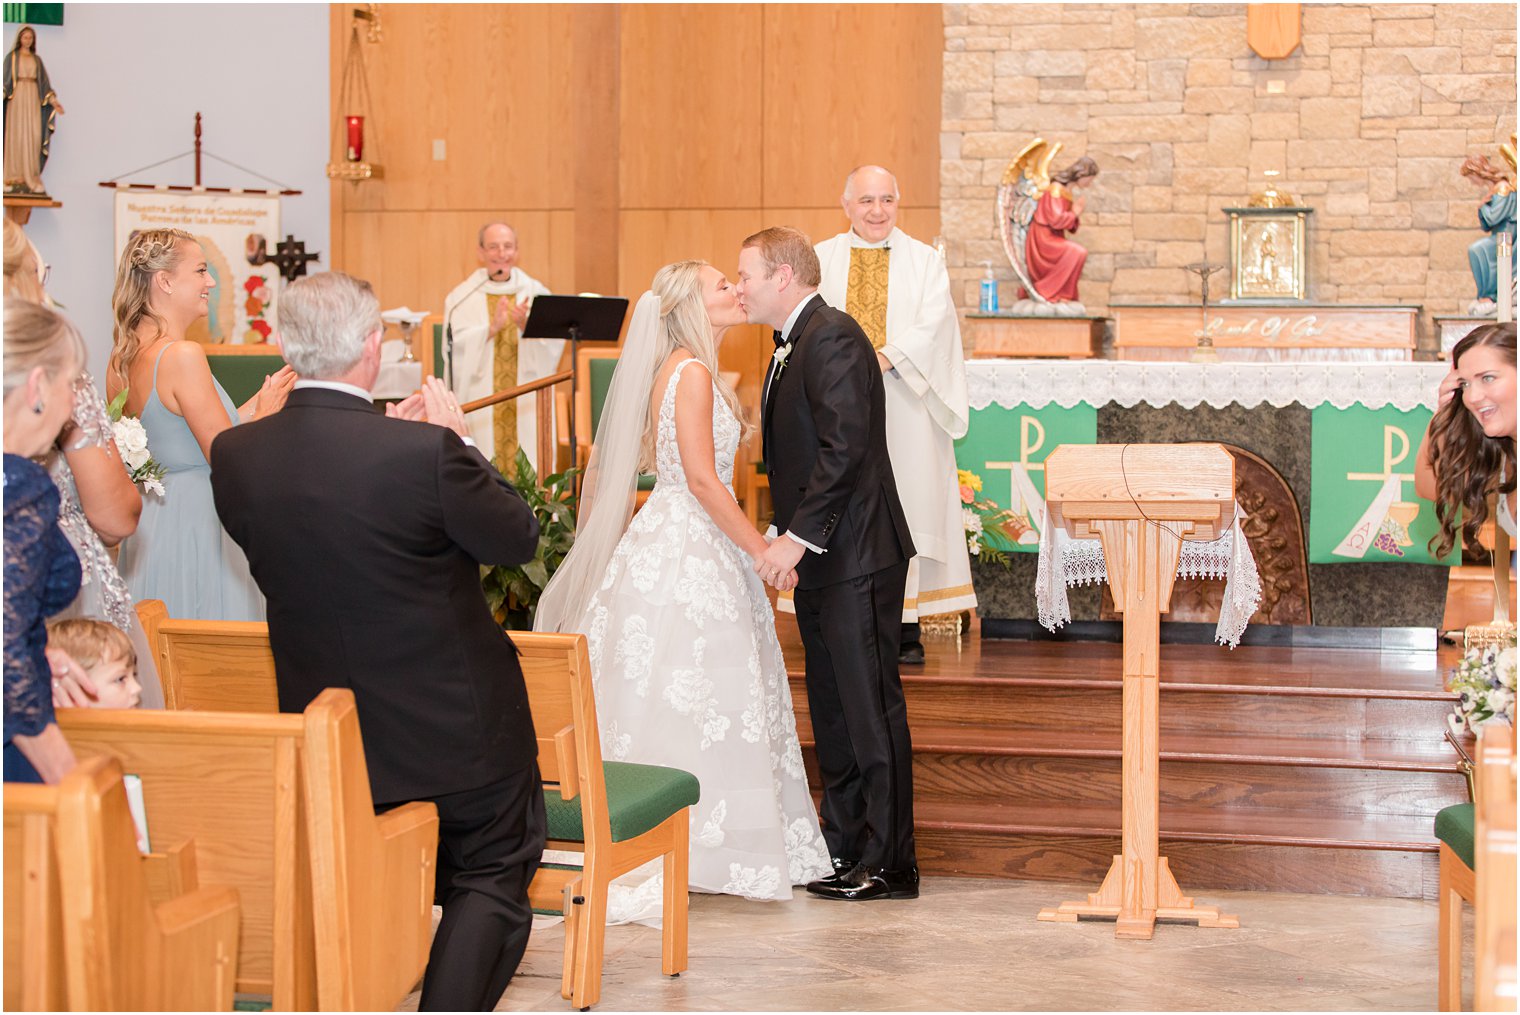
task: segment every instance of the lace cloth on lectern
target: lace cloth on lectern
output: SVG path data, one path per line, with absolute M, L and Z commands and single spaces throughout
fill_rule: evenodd
M 1241 529 L 1241 514 L 1237 505 L 1233 524 L 1215 541 L 1183 540 L 1176 575 L 1187 578 L 1225 578 L 1226 586 L 1215 634 L 1216 642 L 1235 648 L 1259 605 L 1262 593 L 1259 573 L 1248 542 Z M 1109 579 L 1100 539 L 1073 539 L 1059 526 L 1046 525 L 1040 538 L 1036 585 L 1037 616 L 1042 626 L 1053 631 L 1071 621 L 1067 587 L 1103 583 Z

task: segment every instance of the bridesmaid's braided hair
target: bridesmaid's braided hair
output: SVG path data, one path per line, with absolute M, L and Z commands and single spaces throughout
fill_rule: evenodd
M 195 240 L 190 233 L 180 229 L 160 228 L 138 231 L 131 236 L 118 265 L 113 295 L 114 339 L 107 372 L 121 380 L 124 386 L 128 383 L 127 374 L 143 343 L 138 334 L 138 328 L 145 319 L 153 322 L 154 332 L 149 342 L 166 333 L 168 323 L 151 305 L 152 277 L 158 271 L 171 271 L 178 265 L 183 253 L 182 243 Z

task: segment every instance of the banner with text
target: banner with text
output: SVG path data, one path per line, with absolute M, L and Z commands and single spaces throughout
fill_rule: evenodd
M 276 297 L 280 281 L 279 270 L 266 259 L 280 238 L 280 197 L 243 194 L 202 194 L 117 190 L 115 204 L 115 247 L 118 259 L 132 234 L 148 228 L 179 228 L 192 234 L 201 246 L 214 286 L 208 296 L 208 316 L 193 324 L 187 337 L 205 343 L 266 343 L 274 327 Z
M 990 549 L 1037 553 L 1041 527 L 1045 524 L 1044 492 L 1045 488 L 1044 460 L 1060 444 L 1094 444 L 1097 438 L 1097 409 L 1084 403 L 1067 409 L 1053 403 L 1037 410 L 1024 403 L 1009 409 L 996 404 L 971 411 L 968 434 L 956 442 L 957 467 L 976 476 L 982 485 L 976 499 L 991 502 L 1014 513 L 1009 541 L 990 534 L 984 540 Z
M 1430 553 L 1429 542 L 1438 529 L 1433 503 L 1415 496 L 1414 475 L 1417 450 L 1432 413 L 1423 407 L 1404 412 L 1392 407 L 1373 409 L 1358 405 L 1343 409 L 1322 405 L 1312 410 L 1310 541 L 1309 555 L 1311 563 L 1386 562 L 1460 564 L 1460 550 L 1456 550 L 1440 561 Z

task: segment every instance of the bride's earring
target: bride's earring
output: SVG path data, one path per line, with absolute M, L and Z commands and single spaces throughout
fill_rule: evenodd
M 39 415 L 43 413 L 44 409 L 44 403 L 39 400 L 33 404 L 32 409 L 33 413 Z

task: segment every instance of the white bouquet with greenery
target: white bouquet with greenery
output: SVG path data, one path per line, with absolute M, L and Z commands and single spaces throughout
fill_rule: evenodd
M 162 479 L 166 469 L 152 458 L 145 429 L 139 418 L 122 415 L 128 392 L 124 389 L 107 407 L 116 446 L 133 482 L 140 485 L 144 490 L 162 497 L 165 492 Z

